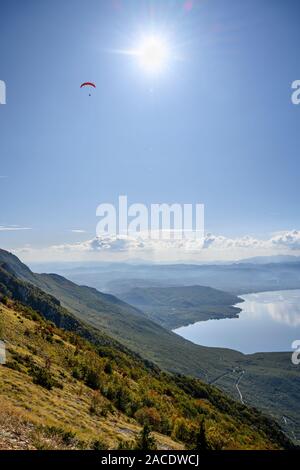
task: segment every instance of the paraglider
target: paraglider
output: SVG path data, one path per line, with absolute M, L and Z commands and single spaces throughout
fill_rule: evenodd
M 96 85 L 92 82 L 85 82 L 81 84 L 80 87 L 80 88 L 87 87 L 91 87 L 96 88 Z M 89 95 L 90 96 L 91 96 L 90 92 Z

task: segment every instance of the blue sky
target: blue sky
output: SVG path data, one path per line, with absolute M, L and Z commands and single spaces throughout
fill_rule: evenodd
M 95 236 L 97 205 L 102 202 L 115 202 L 120 194 L 127 194 L 130 202 L 155 203 L 205 203 L 205 231 L 231 239 L 248 235 L 256 239 L 271 238 L 275 232 L 298 230 L 299 226 L 299 147 L 300 107 L 291 104 L 291 83 L 300 77 L 300 64 L 297 49 L 300 39 L 299 18 L 300 6 L 296 0 L 196 0 L 188 2 L 179 0 L 80 0 L 1 0 L 0 57 L 0 78 L 7 84 L 7 104 L 0 107 L 0 177 L 0 213 L 0 246 L 7 249 L 17 249 L 29 245 L 35 250 L 51 246 L 83 242 Z M 141 33 L 166 36 L 172 52 L 167 67 L 162 73 L 154 76 L 141 69 L 135 57 L 114 53 L 118 50 L 136 47 Z M 97 88 L 90 98 L 79 86 L 86 80 L 96 82 Z M 72 233 L 72 229 L 81 229 L 87 233 Z

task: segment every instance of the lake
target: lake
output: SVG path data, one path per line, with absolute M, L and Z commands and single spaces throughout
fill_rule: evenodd
M 240 351 L 244 353 L 286 351 L 292 351 L 291 343 L 295 340 L 300 339 L 300 290 L 290 290 L 288 291 L 281 291 L 257 293 L 240 296 L 245 301 L 236 305 L 243 310 L 237 318 L 215 320 L 211 320 L 200 322 L 174 330 L 175 333 L 197 344 L 207 346 L 228 348 Z

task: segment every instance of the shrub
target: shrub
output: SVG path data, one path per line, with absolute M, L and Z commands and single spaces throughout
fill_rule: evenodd
M 208 442 L 208 449 L 211 450 L 221 450 L 225 448 L 230 448 L 234 447 L 234 440 L 232 437 L 228 439 L 228 436 L 224 433 L 220 434 L 219 430 L 218 430 L 214 428 L 210 428 L 208 433 L 206 433 L 206 438 Z
M 133 449 L 133 445 L 134 443 L 130 441 L 123 440 L 119 442 L 117 450 L 131 450 Z
M 108 444 L 104 441 L 98 439 L 98 440 L 93 441 L 92 445 L 92 449 L 96 451 L 108 450 Z
M 92 370 L 89 370 L 85 378 L 85 384 L 89 387 L 94 390 L 99 390 L 101 386 L 100 376 L 99 375 L 96 371 Z
M 128 414 L 130 410 L 128 409 L 131 401 L 131 397 L 130 392 L 126 387 L 120 386 L 116 391 L 114 403 L 117 408 L 121 411 Z
M 29 373 L 33 378 L 33 382 L 37 385 L 39 385 L 48 390 L 50 390 L 54 387 L 61 388 L 63 388 L 62 384 L 61 384 L 56 380 L 53 377 L 51 373 L 48 369 L 39 367 L 38 366 L 34 366 L 30 369 Z
M 79 367 L 74 367 L 72 371 L 72 374 L 73 378 L 77 379 L 78 380 L 82 379 L 82 372 Z
M 140 409 L 135 413 L 135 417 L 140 424 L 145 425 L 151 426 L 151 428 L 156 430 L 159 431 L 160 429 L 161 421 L 161 417 L 158 411 L 154 408 L 153 407 L 149 408 L 145 407 Z
M 171 435 L 172 431 L 172 425 L 171 421 L 167 416 L 163 415 L 161 418 L 160 428 L 160 432 L 163 434 L 167 435 Z
M 45 431 L 46 435 L 50 437 L 58 437 L 64 444 L 68 445 L 72 445 L 76 439 L 76 435 L 75 433 L 71 431 L 67 431 L 64 429 L 59 427 L 53 426 L 48 426 Z
M 111 375 L 113 370 L 112 367 L 111 363 L 109 362 L 107 362 L 104 367 L 104 372 L 107 374 Z
M 33 310 L 30 310 L 28 315 L 25 315 L 31 318 L 30 319 L 36 322 L 37 322 L 41 321 L 41 317 L 38 313 Z
M 17 362 L 13 361 L 7 361 L 5 365 L 5 367 L 7 367 L 8 368 L 16 371 L 21 372 L 22 370 L 20 366 Z
M 186 419 L 182 418 L 177 418 L 174 425 L 173 432 L 173 436 L 177 439 L 184 442 L 189 442 L 191 435 L 191 431 L 189 423 Z
M 33 381 L 34 383 L 43 387 L 47 389 L 47 390 L 51 390 L 54 385 L 54 383 L 51 374 L 45 369 L 40 368 L 33 373 Z
M 103 399 L 99 392 L 97 391 L 95 391 L 92 396 L 91 403 L 89 410 L 91 414 L 101 415 L 102 414 L 103 404 Z
M 7 296 L 5 294 L 1 299 L 2 304 L 6 306 L 10 305 L 9 304 L 9 300 Z

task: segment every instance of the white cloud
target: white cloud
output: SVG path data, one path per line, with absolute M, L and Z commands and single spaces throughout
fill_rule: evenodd
M 14 231 L 31 230 L 31 228 L 29 227 L 24 227 L 16 225 L 0 225 L 0 232 Z
M 62 252 L 68 252 L 72 251 L 79 252 L 98 252 L 105 251 L 120 252 L 136 250 L 140 248 L 148 248 L 142 243 L 135 239 L 127 237 L 115 236 L 117 237 L 109 236 L 104 237 L 96 237 L 92 239 L 87 241 L 68 244 L 56 245 L 51 248 L 55 251 Z
M 265 246 L 268 241 L 262 240 L 257 239 L 249 236 L 246 236 L 238 238 L 229 238 L 222 236 L 216 236 L 212 234 L 207 234 L 204 241 L 204 249 L 209 249 L 214 248 L 226 250 L 226 249 L 243 248 L 261 248 L 265 247 Z
M 276 247 L 286 247 L 293 251 L 298 250 L 300 250 L 300 231 L 294 230 L 295 231 L 283 232 L 282 232 L 276 235 L 272 238 L 272 244 Z
M 269 239 L 260 239 L 248 236 L 237 238 L 228 238 L 221 236 L 217 236 L 210 234 L 207 235 L 204 242 L 204 248 L 211 248 L 227 250 L 228 249 L 238 249 L 269 250 L 277 250 L 300 251 L 300 231 L 296 230 L 291 231 L 284 231 L 274 234 Z
M 86 233 L 86 230 L 80 229 L 71 229 L 70 231 L 73 233 Z

